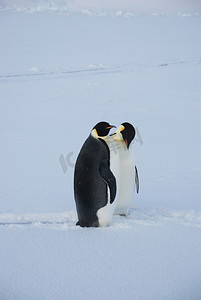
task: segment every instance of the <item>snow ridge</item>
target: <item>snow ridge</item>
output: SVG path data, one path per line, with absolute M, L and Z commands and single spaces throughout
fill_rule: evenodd
M 60 13 L 68 15 L 77 14 L 77 13 L 88 16 L 104 17 L 107 16 L 118 17 L 131 18 L 141 16 L 163 16 L 170 17 L 168 16 L 189 17 L 200 16 L 200 5 L 193 6 L 189 5 L 185 7 L 184 5 L 182 6 L 178 5 L 174 7 L 170 4 L 171 5 L 161 6 L 147 5 L 147 2 L 143 4 L 134 5 L 128 6 L 124 3 L 117 3 L 112 5 L 106 6 L 102 2 L 100 6 L 96 1 L 92 5 L 85 3 L 79 3 L 71 1 L 62 1 L 61 3 L 57 2 L 57 3 L 50 1 L 37 1 L 33 2 L 27 1 L 19 3 L 11 2 L 9 4 L 5 2 L 0 4 L 0 11 L 10 11 L 30 13 L 45 12 Z

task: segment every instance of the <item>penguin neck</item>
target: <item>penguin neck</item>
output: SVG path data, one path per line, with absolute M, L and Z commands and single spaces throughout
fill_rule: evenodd
M 101 139 L 105 141 L 106 141 L 108 136 L 99 136 L 96 129 L 93 129 L 91 132 L 91 136 L 97 139 Z
M 115 140 L 116 145 L 118 150 L 120 151 L 118 152 L 123 152 L 132 153 L 133 151 L 133 140 L 130 144 L 128 148 L 124 140 L 123 139 L 121 140 Z
M 133 146 L 134 142 L 133 139 L 129 145 L 128 151 L 129 149 L 129 151 L 133 151 Z

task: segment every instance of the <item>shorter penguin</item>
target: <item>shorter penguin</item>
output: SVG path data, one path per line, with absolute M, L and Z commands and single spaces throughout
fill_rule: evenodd
M 136 185 L 137 194 L 139 191 L 139 181 L 137 168 L 135 165 L 133 148 L 133 144 L 132 142 L 135 136 L 135 130 L 133 126 L 127 122 L 123 122 L 117 129 L 115 133 L 111 135 L 115 142 L 116 142 L 116 146 L 118 150 L 120 162 L 120 176 L 119 191 L 118 196 L 116 202 L 116 206 L 114 214 L 127 215 L 131 206 L 132 201 L 134 196 L 135 186 Z
M 110 151 L 108 146 L 104 139 L 108 134 L 111 128 L 116 127 L 106 122 L 100 122 L 94 126 L 89 136 L 83 145 L 77 158 L 74 175 L 74 194 L 78 217 L 77 225 L 84 227 L 92 227 L 107 226 L 111 220 L 115 206 L 113 206 L 112 214 L 107 208 L 114 203 L 116 195 L 116 180 L 110 169 Z

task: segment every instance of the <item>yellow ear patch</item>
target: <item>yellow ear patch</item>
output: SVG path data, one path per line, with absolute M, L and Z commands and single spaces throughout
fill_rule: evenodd
M 125 128 L 122 124 L 120 127 L 120 131 L 119 129 L 120 132 L 126 129 Z
M 98 137 L 99 137 L 96 129 L 93 129 L 91 133 L 91 134 L 93 137 L 98 139 Z

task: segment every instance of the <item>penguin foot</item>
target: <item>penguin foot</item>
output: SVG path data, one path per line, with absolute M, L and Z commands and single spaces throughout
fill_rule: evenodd
M 78 226 L 83 227 L 99 227 L 99 222 L 98 221 L 90 222 L 85 222 L 87 221 L 83 222 L 79 221 L 75 224 Z

